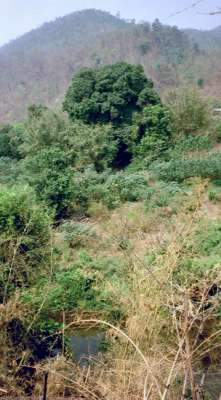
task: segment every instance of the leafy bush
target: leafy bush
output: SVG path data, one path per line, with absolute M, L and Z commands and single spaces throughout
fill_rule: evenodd
M 59 115 L 42 105 L 32 105 L 28 110 L 28 117 L 25 123 L 24 127 L 23 142 L 20 147 L 22 154 L 26 156 L 34 155 L 43 149 L 53 146 L 59 145 L 62 141 L 62 133 L 65 127 L 65 123 L 63 118 Z
M 170 137 L 171 133 L 170 126 L 170 118 L 168 110 L 160 105 L 155 105 L 153 106 L 145 107 L 140 115 L 138 115 L 135 121 L 138 126 L 138 132 L 145 131 L 145 135 L 141 136 L 139 144 L 136 145 L 134 152 L 134 158 L 142 159 L 143 163 L 145 163 L 147 167 L 150 163 L 164 155 L 165 151 L 168 147 L 170 142 Z
M 220 254 L 221 248 L 221 221 L 212 222 L 206 221 L 202 221 L 199 227 L 193 236 L 191 242 L 188 246 L 188 250 L 191 250 L 193 253 L 207 256 L 218 254 Z
M 30 303 L 36 311 L 40 308 L 43 298 L 45 301 L 41 312 L 44 314 L 49 312 L 54 313 L 58 311 L 70 311 L 75 309 L 80 306 L 80 303 L 90 301 L 88 302 L 94 301 L 96 292 L 92 287 L 93 280 L 84 276 L 82 272 L 75 268 L 73 268 L 66 271 L 62 271 L 55 274 L 50 285 L 47 280 L 42 280 L 39 285 L 22 293 L 22 300 L 26 303 Z
M 74 200 L 81 210 L 87 211 L 87 210 L 91 203 L 96 202 L 101 202 L 109 208 L 114 208 L 120 205 L 120 203 L 141 200 L 146 198 L 148 190 L 148 181 L 144 174 L 138 173 L 129 174 L 121 172 L 114 174 L 108 173 L 108 170 L 101 174 L 96 173 L 93 169 L 88 169 L 83 174 L 74 174 L 74 184 L 76 188 Z
M 27 179 L 29 183 L 35 190 L 38 199 L 44 201 L 47 205 L 55 210 L 57 218 L 60 218 L 67 214 L 72 201 L 74 188 L 73 185 L 73 174 L 68 161 L 64 152 L 55 146 L 50 148 L 41 150 L 34 156 L 27 158 L 24 162 L 24 173 L 25 179 Z
M 100 172 L 111 166 L 117 153 L 117 143 L 114 139 L 113 134 L 113 129 L 111 125 L 90 125 L 79 122 L 66 124 L 66 128 L 62 136 L 62 143 L 60 146 L 64 150 L 67 157 L 77 170 L 83 170 L 91 166 L 95 168 L 96 171 Z
M 201 221 L 198 227 L 194 233 L 190 235 L 186 244 L 186 250 L 184 258 L 181 259 L 178 268 L 175 272 L 174 275 L 180 282 L 190 284 L 191 281 L 196 285 L 197 280 L 201 280 L 207 278 L 212 278 L 214 272 L 215 277 L 220 268 L 221 258 L 221 225 L 220 221 L 214 222 L 207 220 L 204 221 Z
M 111 207 L 111 198 L 116 202 L 124 202 L 128 201 L 131 202 L 141 200 L 145 198 L 148 190 L 148 181 L 146 177 L 142 174 L 137 173 L 131 174 L 119 173 L 114 175 L 110 175 L 107 180 L 105 186 L 104 202 Z
M 20 171 L 19 166 L 19 162 L 16 162 L 18 161 L 10 158 L 2 157 L 0 159 L 0 183 L 3 184 L 14 184 L 15 182 L 19 177 Z
M 50 218 L 48 214 L 42 207 L 37 205 L 35 201 L 35 196 L 32 190 L 27 187 L 14 187 L 10 188 L 5 187 L 1 187 L 0 196 L 0 262 L 2 266 L 1 271 L 0 283 L 1 289 L 1 298 L 8 289 L 28 283 L 35 272 L 36 267 L 48 262 L 49 247 L 48 249 L 50 234 Z
M 201 133 L 208 129 L 211 121 L 211 113 L 210 106 L 206 100 L 201 97 L 198 91 L 190 89 L 180 91 L 172 92 L 168 99 L 168 106 L 170 110 L 171 118 L 171 124 L 173 133 L 175 137 L 179 136 L 180 137 L 193 134 Z
M 206 158 L 196 159 L 172 160 L 172 161 L 155 165 L 152 169 L 153 173 L 160 179 L 167 181 L 182 181 L 188 178 L 193 177 L 198 177 L 214 179 L 219 179 L 221 176 L 221 158 L 219 154 L 215 155 L 211 155 Z
M 216 203 L 214 202 L 218 202 L 221 201 L 221 193 L 220 189 L 214 188 L 210 188 L 212 189 L 209 189 L 208 193 L 208 197 L 210 201 Z
M 181 138 L 176 142 L 174 146 L 169 149 L 168 149 L 166 157 L 175 159 L 176 158 L 184 157 L 188 152 L 193 151 L 193 152 L 197 151 L 208 150 L 212 149 L 213 145 L 213 139 L 208 135 L 201 135 L 193 136 L 195 135 L 190 135 L 183 138 Z
M 83 246 L 87 245 L 90 240 L 91 239 L 97 236 L 96 235 L 95 231 L 91 228 L 91 226 L 86 224 L 80 223 L 69 222 L 65 222 L 62 226 L 61 229 L 64 233 L 64 240 L 67 241 L 72 248 L 74 247 Z
M 50 314 L 52 319 L 56 321 L 57 317 L 57 312 L 64 311 L 87 311 L 102 312 L 107 316 L 111 316 L 118 306 L 117 301 L 113 299 L 111 292 L 105 288 L 105 282 L 102 278 L 98 278 L 98 271 L 102 271 L 104 276 L 113 276 L 113 270 L 115 271 L 118 266 L 119 269 L 119 263 L 114 265 L 112 260 L 109 261 L 104 259 L 93 259 L 85 255 L 80 261 L 67 270 L 62 270 L 56 273 L 52 278 L 51 283 L 46 279 L 39 280 L 38 284 L 30 289 L 23 290 L 21 294 L 21 301 L 29 305 L 34 312 L 40 311 L 38 324 Z
M 149 195 L 145 202 L 145 207 L 148 211 L 155 208 L 166 207 L 170 205 L 172 201 L 172 200 L 177 194 L 182 192 L 182 188 L 176 183 L 171 182 L 173 183 L 168 184 L 162 183 L 158 183 L 154 188 L 150 188 Z
M 24 128 L 23 124 L 18 124 L 13 126 L 9 125 L 5 125 L 1 127 L 0 128 L 0 157 L 7 158 L 15 159 L 16 160 L 21 158 L 21 156 L 19 148 L 23 141 L 24 129 Z

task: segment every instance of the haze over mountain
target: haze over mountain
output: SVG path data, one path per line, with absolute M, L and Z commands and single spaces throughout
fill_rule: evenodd
M 64 94 L 74 73 L 84 66 L 98 67 L 102 65 L 124 60 L 133 63 L 139 63 L 143 65 L 147 74 L 153 79 L 158 89 L 162 92 L 170 88 L 187 83 L 196 84 L 200 82 L 205 93 L 213 94 L 219 97 L 217 85 L 211 82 L 211 76 L 217 81 L 215 66 L 209 62 L 209 58 L 205 51 L 211 52 L 214 48 L 220 57 L 221 52 L 220 27 L 208 32 L 192 30 L 182 31 L 175 27 L 164 26 L 157 20 L 152 26 L 148 23 L 137 24 L 133 21 L 125 21 L 106 12 L 91 9 L 74 13 L 45 24 L 39 28 L 30 32 L 0 48 L 0 88 L 1 92 L 0 107 L 0 122 L 16 121 L 23 118 L 27 107 L 33 103 L 44 103 L 50 105 L 60 104 Z M 216 56 L 217 66 L 220 58 Z

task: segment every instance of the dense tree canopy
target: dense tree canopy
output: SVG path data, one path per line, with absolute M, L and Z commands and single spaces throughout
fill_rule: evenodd
M 170 136 L 169 121 L 168 113 L 162 104 L 159 96 L 153 86 L 153 82 L 146 77 L 142 66 L 138 65 L 133 65 L 123 62 L 97 69 L 82 69 L 79 73 L 75 75 L 67 92 L 65 98 L 63 105 L 64 110 L 68 112 L 71 121 L 80 121 L 86 124 L 93 125 L 104 125 L 109 124 L 112 128 L 112 132 L 109 130 L 109 143 L 115 143 L 115 150 L 112 162 L 112 167 L 121 168 L 127 166 L 133 158 L 136 152 L 136 148 L 144 137 L 154 135 L 154 146 L 157 147 L 158 136 L 166 142 Z M 145 157 L 144 152 L 141 156 Z
M 131 65 L 123 62 L 117 63 L 111 66 L 106 66 L 100 69 L 82 69 L 79 73 L 75 75 L 67 92 L 63 106 L 65 111 L 67 111 L 72 120 L 79 119 L 87 123 L 104 123 L 111 122 L 116 124 L 130 122 L 132 117 L 132 112 L 141 110 L 144 104 L 156 104 L 160 102 L 159 97 L 154 90 L 152 81 L 147 79 L 141 65 Z

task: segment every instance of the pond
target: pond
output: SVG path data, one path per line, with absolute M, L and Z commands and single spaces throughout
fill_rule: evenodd
M 80 366 L 84 366 L 88 365 L 101 354 L 102 350 L 105 340 L 105 332 L 97 329 L 79 329 L 73 331 L 70 336 L 71 348 L 73 352 L 74 359 Z

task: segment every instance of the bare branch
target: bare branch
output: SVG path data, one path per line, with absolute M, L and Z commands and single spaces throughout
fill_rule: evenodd
M 173 17 L 177 15 L 181 14 L 190 10 L 191 9 L 195 8 L 196 7 L 201 3 L 205 1 L 206 0 L 199 0 L 195 2 L 189 6 L 170 15 L 169 17 Z

